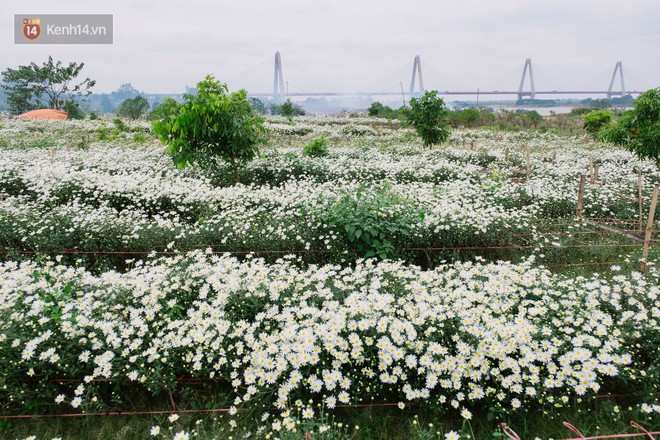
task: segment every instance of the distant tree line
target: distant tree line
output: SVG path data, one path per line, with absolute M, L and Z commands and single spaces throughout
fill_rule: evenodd
M 289 100 L 287 100 L 283 103 L 278 103 L 253 97 L 247 98 L 253 110 L 262 115 L 279 115 L 287 117 L 301 116 L 305 115 L 305 111 L 300 105 Z

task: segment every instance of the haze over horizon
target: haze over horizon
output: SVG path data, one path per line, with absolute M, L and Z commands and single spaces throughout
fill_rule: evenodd
M 517 90 L 525 58 L 533 58 L 536 89 L 553 90 L 581 89 L 606 90 L 617 60 L 623 62 L 627 90 L 642 90 L 660 86 L 660 7 L 656 0 L 632 0 L 625 4 L 611 0 L 557 0 L 553 2 L 530 2 L 522 0 L 445 2 L 414 0 L 405 3 L 390 1 L 372 2 L 340 0 L 329 2 L 249 0 L 242 2 L 191 0 L 184 2 L 118 0 L 112 3 L 67 0 L 56 3 L 45 0 L 33 0 L 27 5 L 7 4 L 0 20 L 3 30 L 0 69 L 45 61 L 50 54 L 55 60 L 85 62 L 81 76 L 96 79 L 95 93 L 112 92 L 125 82 L 146 93 L 180 93 L 211 73 L 234 89 L 244 88 L 253 93 L 272 91 L 274 53 L 281 52 L 284 77 L 291 92 L 398 91 L 401 83 L 408 89 L 415 54 L 421 56 L 426 89 L 448 90 Z M 13 41 L 13 14 L 46 14 L 50 13 L 101 13 L 114 15 L 114 43 L 110 45 L 16 45 Z

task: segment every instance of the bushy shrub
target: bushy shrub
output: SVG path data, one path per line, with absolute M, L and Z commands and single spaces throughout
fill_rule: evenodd
M 72 98 L 70 98 L 65 101 L 63 106 L 63 110 L 67 112 L 68 116 L 68 119 L 75 119 L 77 120 L 84 119 L 84 112 L 80 108 L 77 102 Z
M 212 172 L 217 171 L 222 162 L 230 163 L 237 184 L 239 180 L 239 166 L 252 160 L 258 155 L 260 146 L 266 143 L 262 117 L 251 108 L 245 89 L 230 94 L 227 85 L 209 75 L 197 85 L 197 94 L 184 94 L 184 103 L 176 107 L 168 118 L 156 121 L 152 124 L 154 132 L 167 146 L 165 152 L 171 156 L 176 166 L 181 169 L 186 168 L 189 164 L 196 163 L 202 168 Z
M 361 255 L 368 258 L 377 256 L 383 259 L 391 258 L 396 250 L 392 239 L 410 235 L 416 223 L 422 221 L 425 215 L 422 209 L 393 191 L 390 185 L 385 184 L 379 187 L 371 188 L 361 185 L 356 192 L 345 191 L 328 207 L 327 211 L 319 215 L 322 221 L 344 233 L 348 242 L 355 247 L 356 251 Z
M 121 119 L 117 118 L 113 120 L 113 124 L 114 124 L 116 129 L 121 132 L 128 132 L 130 131 L 130 127 L 124 123 Z
M 323 136 L 314 139 L 303 148 L 302 154 L 306 156 L 313 157 L 324 157 L 328 155 L 329 151 L 327 139 Z
M 438 96 L 438 91 L 427 91 L 419 98 L 412 98 L 410 101 L 410 107 L 405 113 L 407 121 L 413 126 L 418 134 L 422 139 L 425 146 L 430 147 L 436 144 L 440 144 L 446 141 L 449 137 L 451 132 L 447 120 L 449 111 L 445 106 L 444 100 Z
M 595 137 L 599 130 L 610 123 L 613 115 L 611 111 L 607 110 L 595 110 L 585 115 L 584 120 L 584 128 L 587 132 Z
M 117 113 L 120 116 L 126 117 L 130 118 L 134 120 L 139 118 L 146 114 L 150 107 L 147 99 L 142 96 L 137 96 L 134 98 L 130 98 L 123 101 Z
M 389 119 L 398 119 L 400 116 L 400 110 L 395 110 L 388 106 L 384 105 L 377 101 L 371 104 L 367 111 L 369 116 L 378 117 Z
M 660 88 L 648 90 L 640 95 L 634 102 L 634 109 L 623 114 L 616 125 L 605 125 L 598 136 L 604 139 L 622 145 L 642 159 L 649 159 L 654 161 L 660 169 Z

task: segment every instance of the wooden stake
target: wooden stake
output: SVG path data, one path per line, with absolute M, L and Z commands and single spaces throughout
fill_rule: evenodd
M 591 154 L 589 157 L 589 173 L 590 179 L 589 177 L 590 184 L 593 184 L 594 182 L 594 176 L 593 167 L 594 169 L 593 158 Z
M 581 174 L 580 179 L 577 204 L 576 213 L 576 215 L 579 219 L 582 215 L 584 194 L 586 177 L 585 174 Z
M 597 183 L 599 178 L 599 166 L 601 166 L 597 163 L 595 164 L 594 165 L 594 182 L 592 183 Z
M 552 162 L 555 163 L 556 163 L 557 159 L 557 155 L 556 151 L 553 151 L 552 156 Z
M 639 228 L 640 234 L 643 229 L 643 183 L 641 167 L 638 167 L 638 192 L 639 214 Z
M 510 148 L 506 147 L 504 153 L 504 162 L 508 162 L 509 153 L 509 149 Z
M 659 189 L 659 185 L 655 184 L 652 196 L 651 203 L 649 211 L 647 224 L 645 234 L 641 265 L 642 265 L 642 273 L 645 273 L 647 262 L 652 236 L 655 220 L 655 211 L 657 206 L 657 202 Z

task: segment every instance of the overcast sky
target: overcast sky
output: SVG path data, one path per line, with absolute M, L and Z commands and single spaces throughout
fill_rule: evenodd
M 272 92 L 274 52 L 281 51 L 284 77 L 292 91 L 390 91 L 409 86 L 414 56 L 421 55 L 425 87 L 441 90 L 473 89 L 488 90 L 516 90 L 526 57 L 532 59 L 537 90 L 607 89 L 616 62 L 622 60 L 627 89 L 644 89 L 660 86 L 660 0 L 465 0 L 443 1 L 419 0 L 231 0 L 208 1 L 130 0 L 34 0 L 19 2 L 2 1 L 0 57 L 0 69 L 46 60 L 49 54 L 60 61 L 85 61 L 82 75 L 98 80 L 95 92 L 109 92 L 126 82 L 147 93 L 179 93 L 211 73 L 234 88 L 244 87 L 253 92 Z M 114 15 L 114 45 L 14 45 L 13 14 L 109 13 Z

